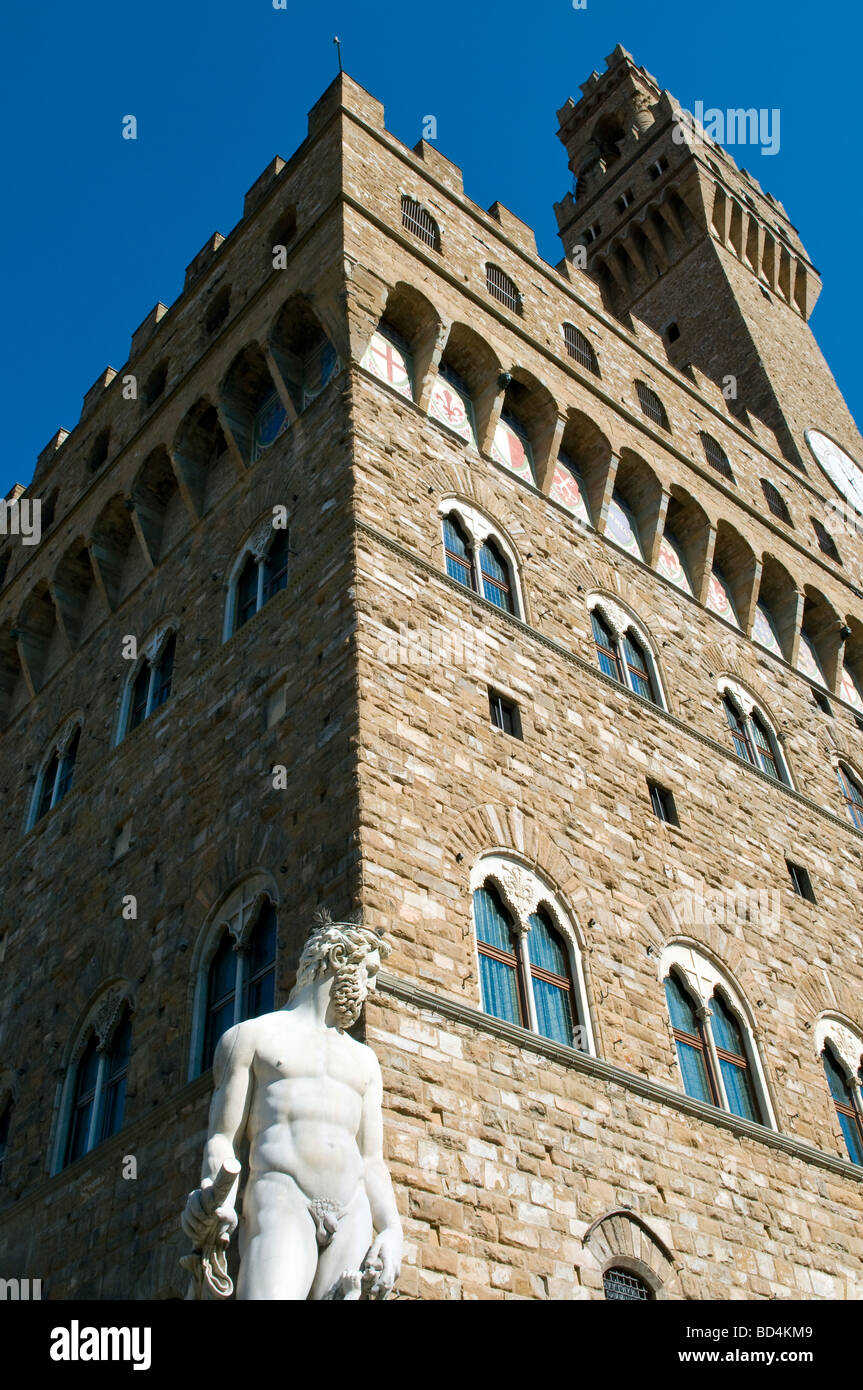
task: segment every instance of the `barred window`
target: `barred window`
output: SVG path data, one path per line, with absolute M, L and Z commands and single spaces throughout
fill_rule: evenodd
M 702 431 L 700 436 L 707 461 L 718 473 L 729 480 L 734 482 L 734 475 L 727 455 L 721 445 L 712 436 Z
M 614 1267 L 605 1271 L 603 1278 L 604 1294 L 606 1301 L 655 1301 L 655 1295 L 652 1289 L 638 1276 L 623 1268 Z
M 591 344 L 585 335 L 571 323 L 565 323 L 563 327 L 565 343 L 568 354 L 587 370 L 600 377 L 600 371 L 597 356 Z
M 770 512 L 785 524 L 789 526 L 793 525 L 792 519 L 786 503 L 782 495 L 776 487 L 766 479 L 761 479 L 762 490 Z
M 820 551 L 836 564 L 842 565 L 842 561 L 833 537 L 824 525 L 817 519 L 812 516 L 811 520 Z
M 402 221 L 404 228 L 420 239 L 433 250 L 440 253 L 441 247 L 440 230 L 438 224 L 428 211 L 416 200 L 405 194 L 402 198 Z
M 513 280 L 501 269 L 490 263 L 486 265 L 487 287 L 490 294 L 509 309 L 518 314 L 522 314 L 522 297 Z
M 670 425 L 664 405 L 654 390 L 641 381 L 635 381 L 636 389 L 640 405 L 643 412 L 651 421 L 661 428 L 670 432 Z

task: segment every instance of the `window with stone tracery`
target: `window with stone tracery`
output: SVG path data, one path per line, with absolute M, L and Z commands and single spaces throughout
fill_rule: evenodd
M 224 641 L 242 627 L 264 607 L 278 593 L 287 588 L 289 578 L 290 534 L 287 528 L 273 528 L 272 519 L 268 517 L 249 542 L 233 572 L 229 585 L 224 630 Z
M 275 995 L 278 922 L 276 906 L 265 875 L 254 875 L 228 897 L 207 928 L 198 951 L 198 976 L 193 1035 L 191 1077 L 211 1066 L 217 1044 L 223 1034 L 237 1023 L 272 1012 L 275 1007 Z
M 741 998 L 732 981 L 714 963 L 694 947 L 679 942 L 663 951 L 660 970 L 685 1094 L 757 1123 L 774 1126 L 761 1062 Z
M 599 667 L 605 674 L 647 700 L 663 708 L 664 704 L 656 665 L 645 638 L 631 618 L 612 601 L 594 600 L 590 612 L 593 638 Z
M 127 1082 L 131 1052 L 132 1025 L 129 999 L 119 991 L 108 994 L 83 1030 L 73 1051 L 63 1092 L 57 1168 L 62 1168 L 82 1157 L 119 1131 L 124 1123 Z
M 445 564 L 447 574 L 463 586 L 472 590 L 503 611 L 521 617 L 517 571 L 514 559 L 508 545 L 479 512 L 465 504 L 449 504 L 442 520 Z
M 80 740 L 81 724 L 76 722 L 67 726 L 55 744 L 37 779 L 31 804 L 29 823 L 30 827 L 41 819 L 65 797 L 72 784 Z
M 492 857 L 478 864 L 473 875 L 473 915 L 483 1012 L 530 1030 L 552 1040 L 584 1051 L 592 1051 L 592 1036 L 587 1011 L 580 953 L 556 895 L 535 874 L 513 861 Z
M 863 1070 L 863 1039 L 839 1018 L 827 1016 L 819 1019 L 814 1033 L 825 1075 L 848 1156 L 853 1163 L 863 1166 Z

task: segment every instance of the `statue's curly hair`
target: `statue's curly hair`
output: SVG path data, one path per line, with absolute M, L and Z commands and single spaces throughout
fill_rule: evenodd
M 380 933 L 357 922 L 334 922 L 326 914 L 320 914 L 317 925 L 312 929 L 300 958 L 294 992 L 298 991 L 315 979 L 328 968 L 338 971 L 346 967 L 361 965 L 366 956 L 377 950 L 383 961 L 391 954 L 391 947 Z

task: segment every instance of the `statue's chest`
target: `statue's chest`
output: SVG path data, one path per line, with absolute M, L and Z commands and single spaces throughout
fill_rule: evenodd
M 281 1079 L 314 1083 L 335 1082 L 357 1088 L 360 1079 L 354 1050 L 347 1041 L 334 1031 L 322 1036 L 307 1030 L 286 1030 L 281 1036 L 268 1039 L 263 1047 L 259 1045 L 255 1062 L 256 1076 L 266 1084 Z

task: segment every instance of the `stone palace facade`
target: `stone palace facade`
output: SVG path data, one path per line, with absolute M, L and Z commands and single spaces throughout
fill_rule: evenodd
M 94 382 L 74 430 L 58 431 L 10 502 L 42 501 L 41 543 L 1 542 L 0 647 L 4 859 L 0 935 L 0 1277 L 41 1279 L 43 1298 L 183 1298 L 179 1210 L 197 1179 L 216 1038 L 230 1023 L 285 1003 L 306 932 L 318 907 L 384 929 L 395 944 L 361 1032 L 383 1066 L 387 1152 L 407 1236 L 400 1296 L 409 1299 L 853 1299 L 863 1294 L 863 951 L 863 519 L 863 444 L 807 323 L 820 281 L 787 215 L 620 47 L 558 115 L 575 187 L 555 209 L 566 256 L 555 268 L 538 257 L 533 232 L 499 202 L 485 212 L 465 195 L 461 171 L 427 140 L 410 150 L 387 131 L 380 102 L 341 75 L 310 112 L 307 138 L 290 160 L 274 159 L 246 195 L 243 219 L 194 257 L 176 303 L 156 306 L 133 335 L 128 363 Z

